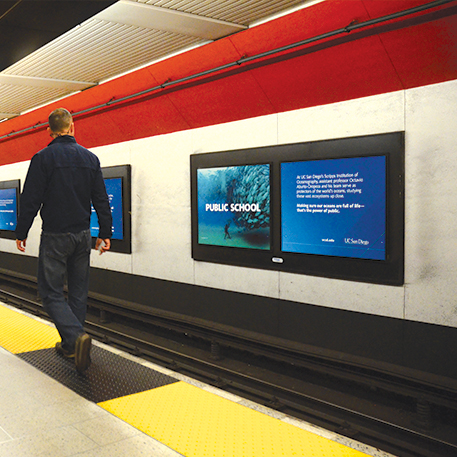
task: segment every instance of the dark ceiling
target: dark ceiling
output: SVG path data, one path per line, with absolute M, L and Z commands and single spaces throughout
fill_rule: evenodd
M 64 0 L 46 1 L 25 0 L 5 1 L 1 0 L 0 5 L 0 71 L 2 71 L 37 49 L 51 41 L 116 2 L 116 0 L 104 1 L 68 1 Z

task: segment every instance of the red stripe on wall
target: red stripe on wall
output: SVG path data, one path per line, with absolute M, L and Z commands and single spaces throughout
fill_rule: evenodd
M 457 0 L 429 11 L 415 14 L 405 19 L 396 19 L 385 24 L 323 40 L 286 52 L 282 56 L 263 59 L 187 83 L 161 90 L 125 103 L 104 108 L 75 118 L 76 134 L 79 142 L 87 147 L 93 147 L 258 116 L 331 103 L 457 79 Z M 58 106 L 64 106 L 75 113 L 150 88 L 235 61 L 245 56 L 251 56 L 344 27 L 354 21 L 362 22 L 426 3 L 422 0 L 333 0 L 318 4 L 263 25 L 201 47 L 75 95 L 57 103 L 0 124 L 0 137 L 45 122 L 50 111 Z M 0 164 L 12 163 L 30 159 L 35 152 L 47 145 L 50 139 L 44 127 L 0 141 Z

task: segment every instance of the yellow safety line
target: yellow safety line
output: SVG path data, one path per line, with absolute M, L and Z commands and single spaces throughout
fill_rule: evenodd
M 100 403 L 100 406 L 147 434 L 187 457 L 290 457 L 294 456 L 307 457 L 360 457 L 366 454 L 299 428 L 186 383 L 179 382 L 151 390 Z
M 60 337 L 56 329 L 27 316 L 0 305 L 0 346 L 12 353 L 16 354 L 26 352 L 54 347 L 56 342 L 60 341 Z

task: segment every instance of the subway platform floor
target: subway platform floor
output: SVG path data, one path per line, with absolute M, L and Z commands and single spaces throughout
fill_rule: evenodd
M 295 457 L 394 457 L 388 453 L 357 442 L 174 372 L 93 340 L 92 364 L 84 374 L 77 373 L 72 362 L 56 354 L 54 346 L 60 339 L 54 327 L 46 321 L 0 302 L 0 456 L 17 457 L 123 457 L 127 456 L 168 457 Z

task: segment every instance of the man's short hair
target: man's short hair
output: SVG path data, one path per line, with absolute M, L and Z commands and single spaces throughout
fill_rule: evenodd
M 69 111 L 64 108 L 58 108 L 51 112 L 48 119 L 50 128 L 52 132 L 57 133 L 63 133 L 69 130 L 70 126 L 72 122 L 72 116 Z

